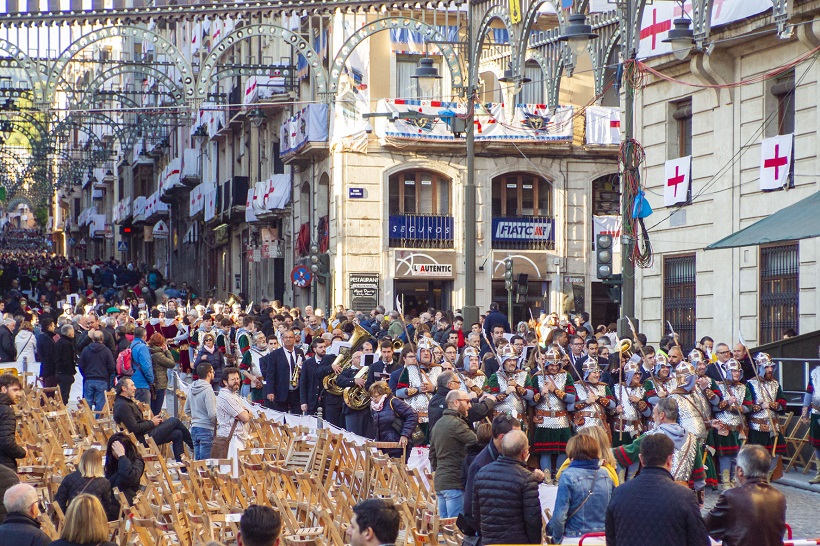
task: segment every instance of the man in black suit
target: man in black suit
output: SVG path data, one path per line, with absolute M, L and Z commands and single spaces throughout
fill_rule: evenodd
M 301 411 L 306 414 L 314 416 L 321 402 L 324 377 L 331 373 L 331 365 L 336 358 L 331 355 L 326 355 L 327 341 L 320 337 L 315 337 L 311 343 L 312 357 L 306 359 L 303 366 L 299 384 Z
M 583 373 L 581 366 L 583 360 L 586 360 L 586 356 L 584 353 L 584 341 L 580 336 L 574 335 L 570 339 L 570 350 L 568 354 L 569 360 L 579 374 Z
M 725 381 L 727 377 L 726 374 L 726 366 L 730 358 L 732 358 L 732 352 L 727 344 L 723 343 L 719 343 L 715 349 L 715 354 L 717 355 L 718 361 L 714 363 L 710 363 L 707 367 L 706 372 L 706 376 L 720 382 Z
M 379 379 L 379 374 L 385 373 L 389 374 L 403 367 L 394 361 L 394 351 L 392 343 L 389 339 L 384 339 L 380 344 L 380 353 L 381 359 L 370 366 L 365 387 L 368 389 L 375 382 Z
M 299 384 L 292 385 L 291 381 L 295 374 L 296 370 L 302 366 L 304 359 L 304 353 L 295 347 L 295 334 L 290 330 L 285 330 L 281 335 L 282 347 L 263 357 L 260 361 L 260 368 L 265 370 L 264 378 L 265 378 L 264 392 L 266 396 L 268 406 L 275 410 L 295 414 L 301 414 L 301 408 Z

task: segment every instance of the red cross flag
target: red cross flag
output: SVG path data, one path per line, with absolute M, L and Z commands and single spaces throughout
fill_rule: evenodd
M 691 156 L 686 156 L 681 158 L 669 160 L 665 162 L 664 193 L 664 206 L 673 206 L 680 203 L 686 203 L 689 198 L 691 178 Z
M 782 188 L 788 184 L 792 163 L 794 134 L 776 136 L 763 140 L 761 145 L 760 190 L 770 190 Z

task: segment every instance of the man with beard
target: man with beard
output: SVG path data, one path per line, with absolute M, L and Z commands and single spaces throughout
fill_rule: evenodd
M 625 380 L 624 384 L 615 384 L 613 388 L 615 397 L 618 402 L 614 414 L 612 442 L 613 447 L 631 444 L 642 432 L 645 428 L 643 420 L 652 414 L 652 407 L 644 400 L 645 394 L 644 388 L 641 384 L 641 365 L 631 359 L 623 368 Z M 634 475 L 638 468 L 638 462 L 634 461 L 626 470 L 625 479 L 630 475 Z
M 440 370 L 440 365 L 434 376 L 429 368 L 432 363 L 432 353 L 433 343 L 430 338 L 423 337 L 419 342 L 415 360 L 405 358 L 405 366 L 399 374 L 396 391 L 396 396 L 402 399 L 418 413 L 419 419 L 419 426 L 426 436 L 423 444 L 427 444 L 429 439 L 429 401 L 436 389 L 436 379 Z
M 352 408 L 345 400 L 345 404 L 342 408 L 343 424 L 345 429 L 360 436 L 368 437 L 372 436 L 372 420 L 369 405 L 361 409 Z M 351 365 L 341 373 L 337 379 L 337 386 L 343 389 L 358 387 L 360 389 L 364 389 L 366 384 L 366 372 L 362 372 L 361 364 L 363 352 L 359 351 L 354 353 L 351 359 Z M 361 371 L 364 377 L 357 377 Z
M 396 363 L 393 358 L 394 350 L 392 343 L 389 339 L 381 340 L 380 347 L 380 360 L 377 361 L 369 368 L 366 383 L 366 388 L 369 388 L 374 382 L 378 380 L 379 374 L 391 374 L 402 366 Z
M 300 406 L 303 414 L 314 415 L 320 405 L 323 392 L 323 380 L 331 371 L 331 365 L 336 358 L 331 355 L 326 355 L 327 342 L 320 337 L 315 337 L 311 343 L 312 357 L 305 359 L 300 380 Z

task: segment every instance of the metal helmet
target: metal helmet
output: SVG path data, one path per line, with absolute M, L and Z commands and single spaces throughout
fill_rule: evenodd
M 502 365 L 508 360 L 512 359 L 517 361 L 517 355 L 514 348 L 511 344 L 507 344 L 499 351 L 498 355 Z
M 765 367 L 772 367 L 773 373 L 776 369 L 776 364 L 772 360 L 768 353 L 760 352 L 755 357 L 755 362 L 757 366 L 758 375 L 763 376 L 765 373 Z
M 694 366 L 697 366 L 698 363 L 704 360 L 703 355 L 698 349 L 693 349 L 687 356 L 688 361 Z
M 655 375 L 659 375 L 660 372 L 663 367 L 670 368 L 670 376 L 671 374 L 671 365 L 668 360 L 668 357 L 664 353 L 660 352 L 656 354 L 654 371 Z
M 462 358 L 463 366 L 465 370 L 469 370 L 470 366 L 470 362 L 471 358 L 480 359 L 480 355 L 478 350 L 473 347 L 468 347 L 463 350 Z
M 596 372 L 600 373 L 601 371 L 596 357 L 590 356 L 583 362 L 582 366 L 582 370 L 585 380 L 587 379 L 590 373 Z
M 420 364 L 421 362 L 421 350 L 427 350 L 431 352 L 431 363 L 432 361 L 432 350 L 436 343 L 430 338 L 423 336 L 418 340 L 417 347 L 416 356 Z
M 545 351 L 546 361 L 545 365 L 548 366 L 552 364 L 561 364 L 562 354 L 560 350 L 554 345 L 552 345 Z
M 695 368 L 692 364 L 682 360 L 677 366 L 675 370 L 676 383 L 678 387 L 682 388 L 688 392 L 689 392 L 694 388 L 697 375 Z
M 736 370 L 740 372 L 740 379 L 742 380 L 744 376 L 742 366 L 738 361 L 731 357 L 725 364 L 726 370 L 726 380 L 733 381 L 732 372 Z
M 624 377 L 627 385 L 631 384 L 631 383 L 636 373 L 640 375 L 640 364 L 630 359 L 623 367 Z

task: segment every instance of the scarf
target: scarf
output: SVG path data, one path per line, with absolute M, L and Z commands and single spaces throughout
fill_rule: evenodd
M 376 399 L 371 399 L 371 403 L 370 403 L 372 411 L 378 412 L 382 411 L 387 396 L 386 394 Z

